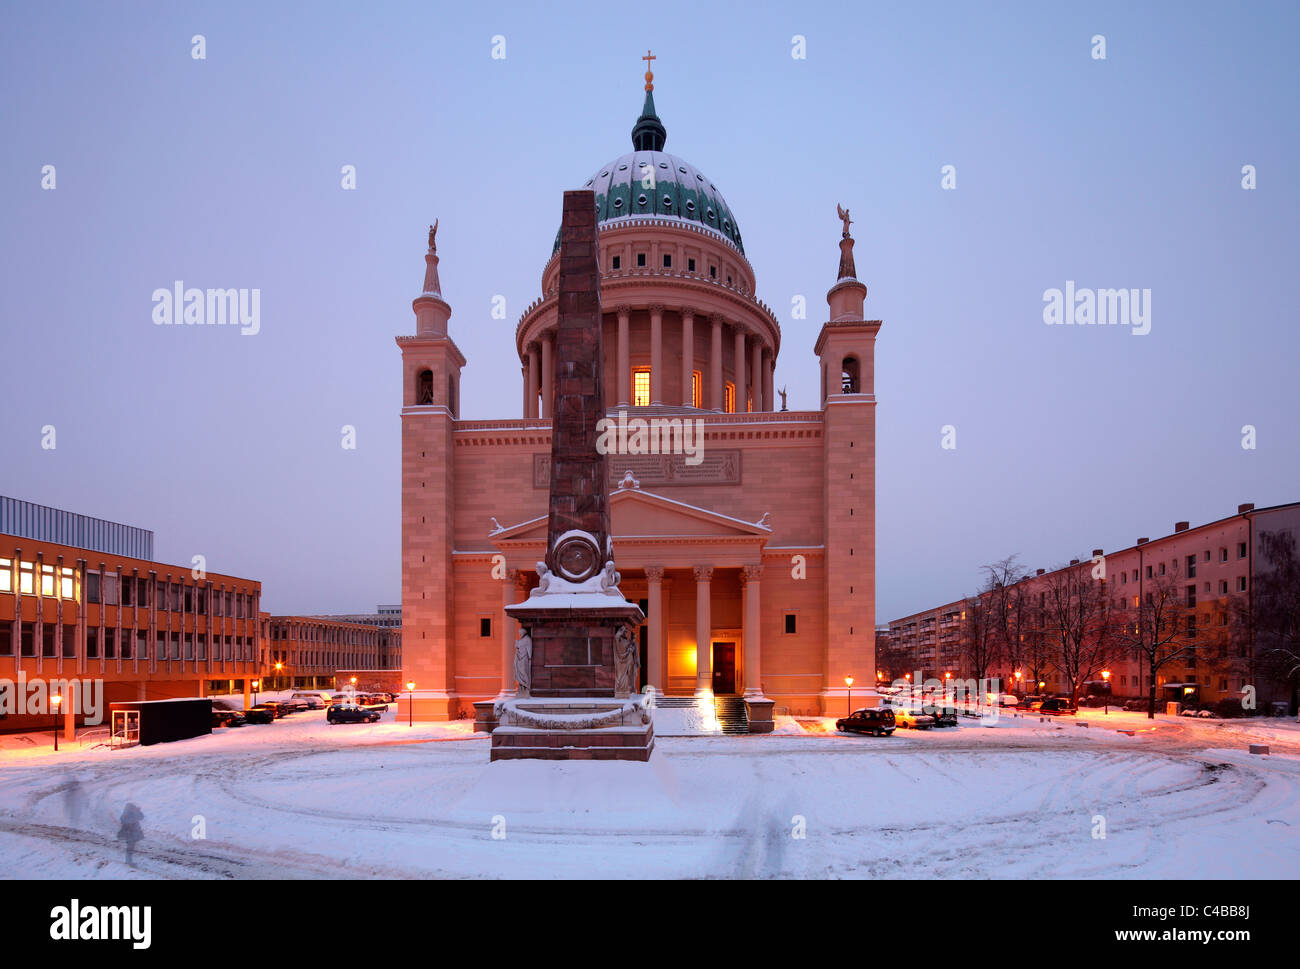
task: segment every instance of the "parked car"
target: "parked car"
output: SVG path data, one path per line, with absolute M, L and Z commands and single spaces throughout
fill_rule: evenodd
M 364 722 L 373 723 L 379 721 L 380 715 L 378 710 L 370 707 L 344 704 L 335 704 L 330 706 L 326 713 L 326 721 L 331 724 Z
M 1016 695 L 1004 693 L 999 696 L 998 701 L 1000 706 L 1013 707 L 1019 705 L 1020 699 Z
M 258 704 L 249 708 L 243 712 L 245 723 L 252 724 L 268 724 L 273 722 L 277 717 L 275 710 L 262 704 Z
M 306 700 L 300 699 L 293 696 L 287 699 L 275 701 L 285 707 L 286 711 L 290 713 L 301 712 L 307 711 L 310 707 Z
M 953 707 L 939 707 L 937 706 L 932 708 L 930 714 L 936 727 L 958 727 L 958 721 L 957 710 Z
M 289 711 L 285 706 L 277 701 L 264 701 L 256 705 L 269 710 L 274 716 L 277 719 L 283 718 Z
M 934 726 L 935 720 L 932 716 L 904 708 L 895 708 L 894 713 L 897 726 L 912 729 L 928 729 Z
M 379 711 L 387 711 L 388 707 L 388 701 L 379 695 L 371 694 L 367 694 L 357 697 L 358 704 L 372 710 Z
M 215 706 L 212 706 L 211 723 L 212 728 L 230 728 L 243 726 L 246 722 L 246 717 L 242 712 Z
M 1037 712 L 1053 715 L 1071 715 L 1077 712 L 1070 699 L 1065 697 L 1050 697 L 1043 700 L 1037 707 Z
M 291 697 L 292 700 L 299 700 L 307 704 L 307 708 L 313 710 L 322 709 L 329 705 L 329 695 L 318 692 L 295 692 Z
M 842 732 L 850 732 L 867 733 L 878 736 L 890 736 L 897 727 L 893 710 L 887 707 L 880 708 L 866 708 L 855 711 L 847 717 L 837 720 L 836 729 Z

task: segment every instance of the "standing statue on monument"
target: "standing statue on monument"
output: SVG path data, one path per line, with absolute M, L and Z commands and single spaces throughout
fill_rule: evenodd
M 515 647 L 514 671 L 516 683 L 516 696 L 521 697 L 530 697 L 531 681 L 532 649 L 532 640 L 527 631 L 521 625 Z
M 849 211 L 837 203 L 837 213 L 843 224 L 842 238 L 849 238 L 851 221 Z
M 629 626 L 624 625 L 619 627 L 615 634 L 615 698 L 625 698 L 636 692 L 639 686 L 640 659 L 638 645 Z

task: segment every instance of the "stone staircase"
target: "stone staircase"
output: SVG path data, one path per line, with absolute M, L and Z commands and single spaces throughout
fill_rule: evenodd
M 739 697 L 724 696 L 715 698 L 715 712 L 723 733 L 729 735 L 749 734 L 749 727 L 745 705 L 743 699 Z

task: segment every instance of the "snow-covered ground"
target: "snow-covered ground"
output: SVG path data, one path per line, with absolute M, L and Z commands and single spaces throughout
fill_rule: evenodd
M 1054 877 L 1293 878 L 1300 869 L 1300 725 L 1283 721 L 1207 721 L 1085 710 L 1081 722 L 1002 715 L 994 725 L 966 719 L 958 729 L 898 732 L 890 739 L 837 735 L 833 719 L 781 719 L 770 736 L 659 738 L 651 763 L 488 761 L 488 740 L 465 722 L 408 726 L 389 713 L 379 725 L 327 725 L 319 710 L 175 744 L 111 751 L 8 738 L 0 744 L 0 877 L 585 877 Z M 135 869 L 125 866 L 117 818 L 129 801 L 144 813 Z M 1271 756 L 1250 755 L 1250 742 L 1271 744 Z

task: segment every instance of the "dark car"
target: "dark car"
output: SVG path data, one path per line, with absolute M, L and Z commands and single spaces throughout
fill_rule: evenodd
M 378 710 L 370 707 L 342 704 L 333 704 L 326 712 L 326 719 L 328 723 L 352 723 L 367 722 L 371 723 L 379 721 L 380 715 Z
M 257 705 L 270 711 L 276 719 L 284 718 L 289 711 L 285 706 L 277 701 L 264 701 Z
M 277 718 L 274 710 L 261 704 L 250 707 L 243 712 L 245 723 L 252 724 L 270 724 Z
M 229 728 L 243 726 L 246 721 L 245 715 L 241 712 L 214 706 L 211 713 L 211 727 L 216 728 Z
M 842 732 L 850 732 L 867 733 L 878 736 L 889 736 L 894 732 L 896 725 L 893 711 L 888 708 L 864 708 L 853 712 L 850 716 L 837 720 L 836 729 Z
M 388 707 L 388 702 L 383 695 L 368 694 L 363 696 L 358 696 L 357 700 L 358 704 L 374 711 L 387 711 Z
M 1043 714 L 1060 715 L 1068 715 L 1076 713 L 1076 709 L 1069 698 L 1061 697 L 1051 697 L 1043 700 L 1037 711 Z
M 958 727 L 957 709 L 953 707 L 936 707 L 930 708 L 928 712 L 934 718 L 934 727 Z
M 276 701 L 275 702 L 286 708 L 286 712 L 292 713 L 297 712 L 304 712 L 311 709 L 310 704 L 305 700 L 298 698 L 291 697 L 287 699 Z

